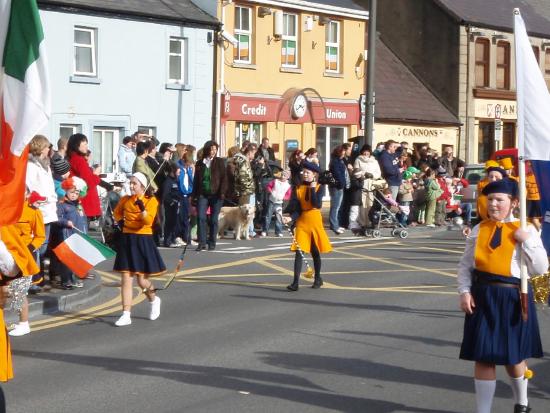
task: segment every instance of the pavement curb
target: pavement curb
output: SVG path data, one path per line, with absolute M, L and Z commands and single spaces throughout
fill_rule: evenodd
M 45 315 L 54 314 L 60 312 L 70 312 L 92 300 L 98 296 L 101 290 L 102 280 L 100 274 L 95 274 L 95 279 L 84 280 L 84 287 L 66 291 L 54 289 L 55 292 L 45 292 L 35 295 L 29 295 L 29 320 L 31 321 L 41 315 Z M 14 312 L 5 312 L 5 318 L 6 324 L 14 323 L 18 322 L 18 314 Z

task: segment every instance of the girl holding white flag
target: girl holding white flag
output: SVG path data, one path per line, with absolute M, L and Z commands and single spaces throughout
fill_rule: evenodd
M 520 255 L 525 254 L 529 274 L 542 274 L 548 269 L 548 258 L 539 235 L 535 228 L 531 226 L 524 230 L 520 228 L 520 222 L 511 215 L 518 204 L 518 184 L 515 180 L 505 179 L 492 182 L 483 189 L 483 194 L 487 196 L 488 218 L 472 229 L 467 239 L 464 253 L 458 267 L 458 280 L 461 309 L 465 312 L 464 335 L 459 358 L 475 361 L 475 381 L 477 413 L 490 413 L 496 385 L 495 365 L 504 365 L 510 378 L 515 401 L 514 413 L 529 412 L 527 396 L 526 359 L 533 357 L 540 358 L 543 354 L 536 313 L 531 289 L 528 295 L 528 317 L 525 321 L 522 316 L 520 293 Z
M 153 239 L 153 232 L 152 228 L 158 208 L 158 201 L 152 194 L 147 176 L 140 172 L 135 172 L 130 179 L 130 185 L 131 195 L 123 197 L 114 210 L 114 217 L 116 221 L 123 221 L 123 229 L 114 265 L 114 271 L 120 272 L 122 278 L 121 293 L 123 313 L 116 322 L 115 326 L 125 326 L 131 324 L 132 289 L 132 277 L 136 276 L 138 284 L 143 290 L 149 301 L 150 305 L 149 319 L 154 320 L 159 317 L 161 301 L 156 295 L 152 283 L 148 277 L 164 273 L 166 269 L 165 265 Z

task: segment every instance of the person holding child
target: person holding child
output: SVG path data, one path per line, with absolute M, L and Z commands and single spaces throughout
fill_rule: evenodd
M 131 324 L 132 291 L 133 277 L 137 277 L 137 282 L 147 297 L 150 305 L 149 314 L 149 320 L 156 320 L 160 315 L 161 301 L 148 277 L 163 274 L 166 269 L 165 265 L 154 241 L 152 228 L 158 208 L 158 201 L 153 195 L 149 180 L 142 172 L 135 172 L 130 179 L 131 195 L 122 197 L 114 211 L 114 220 L 123 222 L 123 228 L 113 270 L 121 273 L 121 293 L 123 313 L 115 323 L 116 326 L 126 326 Z

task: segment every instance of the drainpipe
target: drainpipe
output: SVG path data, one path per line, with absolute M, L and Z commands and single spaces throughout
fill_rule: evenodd
M 223 42 L 218 38 L 215 40 L 220 48 L 220 60 L 219 58 L 220 72 L 219 83 L 217 84 L 216 97 L 216 113 L 215 138 L 216 142 L 221 143 L 221 120 L 222 112 L 221 101 L 221 97 L 225 83 L 224 79 L 225 65 L 225 51 Z M 221 2 L 221 26 L 220 30 L 218 34 L 222 31 L 225 23 L 225 5 L 223 0 Z

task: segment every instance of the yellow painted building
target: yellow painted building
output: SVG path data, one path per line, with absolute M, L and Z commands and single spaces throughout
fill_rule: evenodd
M 317 147 L 322 164 L 327 164 L 330 149 L 358 134 L 360 119 L 360 95 L 364 92 L 366 67 L 365 55 L 368 12 L 349 2 L 329 1 L 321 3 L 288 0 L 278 1 L 225 2 L 218 5 L 218 15 L 223 25 L 217 58 L 217 105 L 216 124 L 217 138 L 224 152 L 233 145 L 241 145 L 244 140 L 260 143 L 263 137 L 269 138 L 278 158 L 287 162 L 289 153 L 296 148 L 306 149 Z M 354 8 L 338 7 L 332 4 L 341 4 Z

